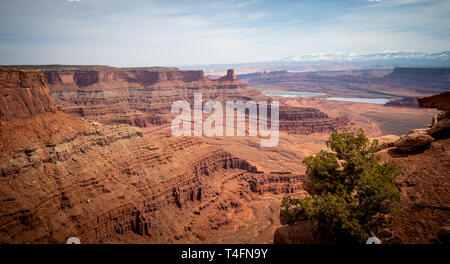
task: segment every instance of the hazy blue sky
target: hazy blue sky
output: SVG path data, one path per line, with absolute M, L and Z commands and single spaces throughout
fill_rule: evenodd
M 288 56 L 322 52 L 345 52 L 368 53 L 386 50 L 402 50 L 413 49 L 426 52 L 432 52 L 450 49 L 450 0 L 396 0 L 276 1 L 251 0 L 243 1 L 196 1 L 182 0 L 178 1 L 110 0 L 1 0 L 0 5 L 0 64 L 106 64 L 116 66 L 135 66 L 233 63 L 276 60 Z

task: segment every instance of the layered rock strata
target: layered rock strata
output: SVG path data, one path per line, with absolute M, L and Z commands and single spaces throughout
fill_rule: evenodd
M 346 117 L 331 118 L 326 114 L 317 109 L 313 108 L 291 107 L 280 107 L 279 124 L 280 130 L 295 134 L 307 134 L 327 132 L 335 132 L 347 125 L 349 121 Z
M 175 68 L 117 68 L 105 66 L 35 66 L 44 70 L 54 102 L 62 107 L 65 112 L 71 115 L 101 122 L 105 124 L 126 124 L 143 128 L 150 126 L 168 125 L 173 115 L 169 112 L 174 101 L 185 100 L 193 106 L 193 96 L 195 92 L 202 93 L 203 101 L 216 100 L 223 103 L 227 101 L 252 101 L 270 100 L 260 93 L 238 80 L 233 70 L 228 70 L 226 76 L 213 80 L 208 79 L 204 76 L 203 71 L 181 71 Z M 281 107 L 280 109 L 280 130 L 300 134 L 309 134 L 319 132 L 332 132 L 347 124 L 346 118 L 331 119 L 324 113 L 312 108 Z
M 264 212 L 267 199 L 259 198 L 266 194 L 302 193 L 303 176 L 260 172 L 246 161 L 220 149 L 203 143 L 199 138 L 154 136 L 144 135 L 139 128 L 126 125 L 107 125 L 74 117 L 55 109 L 50 98 L 44 73 L 30 70 L 0 70 L 0 76 L 6 71 L 13 76 L 25 75 L 22 80 L 35 80 L 30 84 L 26 82 L 16 82 L 15 86 L 2 83 L 0 91 L 9 89 L 11 98 L 20 98 L 21 89 L 38 86 L 40 90 L 36 97 L 31 93 L 30 101 L 47 102 L 46 106 L 35 112 L 25 111 L 17 104 L 2 115 L 0 129 L 0 243 L 64 243 L 68 237 L 79 237 L 83 243 L 116 242 L 216 242 L 220 241 L 237 242 L 251 241 L 269 225 L 273 225 L 273 219 L 266 224 L 268 215 Z
M 216 80 L 210 80 L 205 77 L 202 71 L 182 71 L 175 68 L 134 68 L 82 69 L 61 67 L 60 69 L 46 69 L 45 71 L 53 99 L 55 103 L 62 106 L 65 112 L 77 116 L 84 117 L 107 124 L 125 123 L 133 126 L 144 127 L 151 125 L 160 125 L 168 122 L 167 117 L 173 103 L 179 100 L 185 100 L 193 105 L 193 93 L 202 93 L 204 100 L 216 100 L 220 102 L 242 100 L 240 101 L 259 100 L 265 97 L 262 94 L 237 79 L 232 70 L 228 71 L 228 75 Z
M 33 115 L 56 110 L 55 106 L 52 102 L 46 84 L 46 77 L 39 71 L 11 69 L 2 69 L 0 72 L 0 120 L 10 120 L 16 118 L 27 118 Z

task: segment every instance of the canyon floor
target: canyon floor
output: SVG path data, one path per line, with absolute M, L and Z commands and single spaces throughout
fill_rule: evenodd
M 337 101 L 324 99 L 304 98 L 298 98 L 296 99 L 282 99 L 287 105 L 307 107 L 314 107 L 326 113 L 331 116 L 344 116 L 351 120 L 350 126 L 353 126 L 364 129 L 365 133 L 370 137 L 377 137 L 391 134 L 400 136 L 415 128 L 425 127 L 430 121 L 433 115 L 437 113 L 437 110 L 433 109 L 387 106 L 379 104 Z

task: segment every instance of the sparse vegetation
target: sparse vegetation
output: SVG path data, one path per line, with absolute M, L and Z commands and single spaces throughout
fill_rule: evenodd
M 305 187 L 310 196 L 300 199 L 289 197 L 285 197 L 282 202 L 281 216 L 288 223 L 293 224 L 303 221 L 309 221 L 320 239 L 332 243 L 364 243 L 371 234 L 377 234 L 385 222 L 386 216 L 399 212 L 397 205 L 400 195 L 399 189 L 395 179 L 399 172 L 394 162 L 380 162 L 380 156 L 376 154 L 382 147 L 376 139 L 371 143 L 361 130 L 351 130 L 347 129 L 340 133 L 333 133 L 327 143 L 328 150 L 321 150 L 318 154 L 306 158 L 303 162 L 307 167 L 308 178 Z

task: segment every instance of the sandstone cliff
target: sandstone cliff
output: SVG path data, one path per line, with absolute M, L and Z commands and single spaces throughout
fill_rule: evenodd
M 426 97 L 419 98 L 418 100 L 419 104 L 421 107 L 430 108 L 436 108 L 440 110 L 450 111 L 450 91 L 447 91 L 440 94 Z
M 208 79 L 204 76 L 203 71 L 181 71 L 176 68 L 153 67 L 149 68 L 117 68 L 106 66 L 70 66 L 55 65 L 51 66 L 36 66 L 32 68 L 41 68 L 45 72 L 52 96 L 56 104 L 61 106 L 66 113 L 107 124 L 126 124 L 143 128 L 150 126 L 168 125 L 173 115 L 169 114 L 172 103 L 178 100 L 185 100 L 193 104 L 193 92 L 202 92 L 204 102 L 211 99 L 221 102 L 230 101 L 269 100 L 264 95 L 238 80 L 233 70 L 228 70 L 226 76 L 213 80 Z M 316 109 L 308 108 L 282 107 L 280 109 L 280 130 L 298 134 L 308 134 L 320 132 L 333 132 L 346 125 L 349 121 L 344 118 L 332 119 Z
M 0 243 L 64 243 L 68 237 L 75 236 L 80 238 L 83 243 L 116 242 L 229 242 L 264 242 L 260 234 L 272 228 L 276 222 L 278 199 L 264 194 L 269 193 L 275 195 L 290 193 L 302 194 L 301 185 L 304 176 L 261 172 L 244 160 L 192 137 L 144 136 L 139 128 L 126 125 L 105 125 L 92 121 L 83 120 L 54 109 L 42 71 L 0 69 L 0 76 L 21 76 L 19 80 L 29 80 L 22 84 L 10 78 L 3 79 L 0 88 L 0 92 L 14 99 L 2 119 L 0 129 Z M 38 88 L 39 93 L 31 93 L 26 101 L 46 102 L 47 107 L 25 112 L 23 106 L 15 101 L 23 99 L 21 86 Z M 14 81 L 16 85 L 5 85 Z
M 66 113 L 102 122 L 106 124 L 118 124 L 123 123 L 140 127 L 146 127 L 150 125 L 160 125 L 168 122 L 167 117 L 173 102 L 180 100 L 186 100 L 192 104 L 194 92 L 202 93 L 204 101 L 211 99 L 223 102 L 227 100 L 236 101 L 259 100 L 265 98 L 262 94 L 238 80 L 231 69 L 225 77 L 215 80 L 210 80 L 205 77 L 202 71 L 181 71 L 175 68 L 104 68 L 98 69 L 63 67 L 55 69 L 45 69 L 46 74 L 53 99 L 55 103 L 62 106 Z
M 57 109 L 52 102 L 47 87 L 47 82 L 45 76 L 39 71 L 8 69 L 0 69 L 0 120 L 11 120 L 15 118 L 27 118 L 33 115 L 48 112 L 53 112 Z

